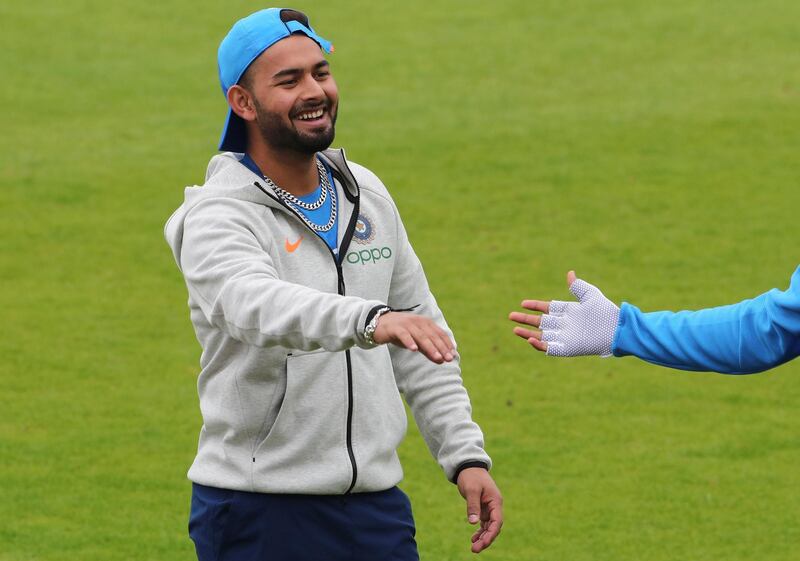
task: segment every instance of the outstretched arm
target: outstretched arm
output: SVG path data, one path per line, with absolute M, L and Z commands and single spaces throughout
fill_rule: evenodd
M 432 319 L 402 312 L 386 313 L 383 318 L 377 317 L 377 310 L 387 307 L 380 302 L 322 291 L 281 279 L 269 251 L 265 249 L 273 240 L 260 239 L 251 226 L 263 220 L 263 209 L 249 203 L 229 198 L 211 198 L 198 204 L 187 213 L 183 223 L 183 232 L 177 259 L 184 274 L 189 292 L 210 325 L 247 344 L 264 347 L 280 345 L 296 349 L 312 350 L 320 347 L 330 351 L 339 351 L 356 345 L 367 348 L 374 344 L 389 343 L 408 349 L 436 363 L 452 361 L 455 352 L 452 340 Z M 366 328 L 374 317 L 372 341 L 367 339 Z
M 753 299 L 730 305 L 696 311 L 644 313 L 634 306 L 624 303 L 618 313 L 618 318 L 610 329 L 607 321 L 616 307 L 595 287 L 576 279 L 572 271 L 568 277 L 572 292 L 579 298 L 579 302 L 524 301 L 523 307 L 545 314 L 537 315 L 512 312 L 510 320 L 541 329 L 535 330 L 517 326 L 514 332 L 529 341 L 534 347 L 551 355 L 564 356 L 596 355 L 635 356 L 646 361 L 676 369 L 711 371 L 733 374 L 753 373 L 769 369 L 800 355 L 800 266 L 793 275 L 789 289 L 785 291 L 774 289 Z

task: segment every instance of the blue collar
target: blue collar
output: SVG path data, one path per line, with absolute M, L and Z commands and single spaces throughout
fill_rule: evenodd
M 254 161 L 246 152 L 240 161 L 240 163 L 246 167 L 255 174 L 262 178 L 266 176 L 265 175 Z M 330 177 L 330 170 L 324 161 L 320 160 L 323 164 Z

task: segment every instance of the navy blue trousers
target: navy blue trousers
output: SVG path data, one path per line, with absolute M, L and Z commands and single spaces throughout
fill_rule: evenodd
M 263 494 L 222 489 L 193 484 L 189 534 L 194 542 L 199 561 L 418 561 L 414 522 L 408 497 L 397 487 L 379 492 L 335 496 Z

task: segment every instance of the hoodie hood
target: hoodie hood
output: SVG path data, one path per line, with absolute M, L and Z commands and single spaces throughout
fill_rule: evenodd
M 186 187 L 184 193 L 184 201 L 169 218 L 164 229 L 164 235 L 180 270 L 181 252 L 185 218 L 191 209 L 200 202 L 212 198 L 231 198 L 284 210 L 283 205 L 279 202 L 277 194 L 258 176 L 240 162 L 242 153 L 225 152 L 212 157 L 207 167 L 204 185 Z M 353 197 L 358 195 L 357 183 L 347 164 L 344 149 L 329 149 L 318 154 L 323 161 L 332 168 L 334 177 L 341 182 L 347 194 Z

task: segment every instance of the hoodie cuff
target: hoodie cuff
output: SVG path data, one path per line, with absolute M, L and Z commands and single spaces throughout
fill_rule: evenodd
M 451 480 L 452 484 L 457 484 L 458 478 L 462 471 L 468 468 L 476 468 L 474 467 L 482 468 L 488 471 L 489 467 L 487 463 L 483 461 L 468 461 L 461 464 L 457 467 Z
M 385 308 L 389 308 L 389 311 L 393 311 L 392 308 L 386 305 L 380 304 L 381 305 L 374 306 L 368 313 L 365 320 L 364 325 L 365 330 L 374 317 L 377 312 Z
M 389 306 L 378 301 L 366 301 L 366 305 L 367 305 L 357 321 L 355 328 L 356 341 L 356 345 L 361 348 L 366 349 L 371 349 L 375 347 L 375 345 L 369 343 L 365 337 L 365 331 L 370 322 L 378 311 L 384 308 L 389 308 Z
M 623 332 L 626 326 L 627 321 L 630 314 L 640 313 L 636 307 L 626 302 L 623 302 L 620 307 L 619 319 L 615 328 L 615 332 L 612 340 L 611 351 L 612 355 L 616 357 L 621 357 L 628 356 L 630 353 L 621 348 L 621 341 L 624 337 Z

